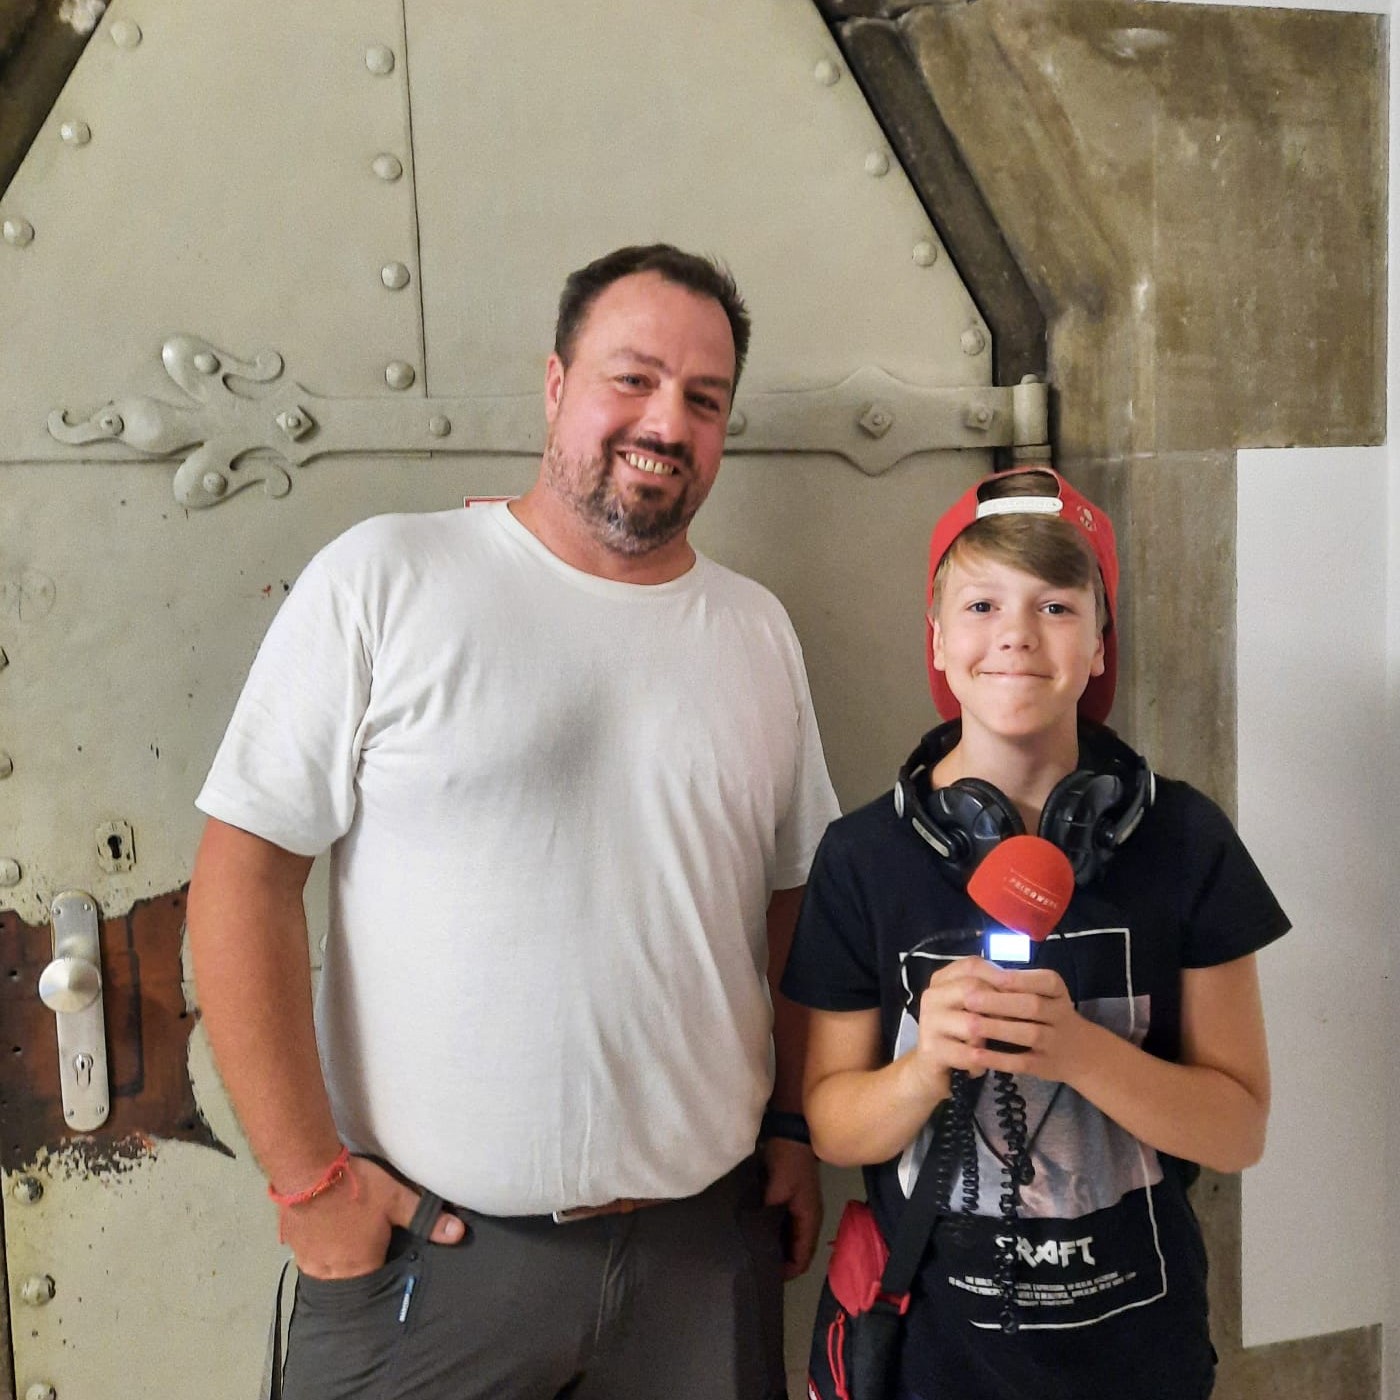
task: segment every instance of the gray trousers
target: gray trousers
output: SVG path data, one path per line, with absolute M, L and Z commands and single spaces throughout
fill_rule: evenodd
M 770 1400 L 786 1396 L 782 1350 L 781 1207 L 763 1207 L 761 1168 L 752 1158 L 696 1197 L 561 1225 L 546 1217 L 498 1218 L 464 1214 L 469 1234 L 458 1246 L 435 1246 L 409 1231 L 395 1230 L 387 1263 L 370 1275 L 341 1280 L 298 1279 L 281 1394 L 288 1400 L 659 1400 Z

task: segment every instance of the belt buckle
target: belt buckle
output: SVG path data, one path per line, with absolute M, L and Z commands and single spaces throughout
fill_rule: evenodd
M 567 1224 L 597 1217 L 626 1212 L 633 1208 L 633 1203 L 625 1198 L 617 1198 L 610 1202 L 595 1206 L 582 1206 L 552 1211 L 552 1218 L 555 1224 Z
M 599 1217 L 631 1213 L 646 1206 L 659 1203 L 659 1198 L 617 1198 L 612 1201 L 596 1206 L 584 1206 L 552 1211 L 551 1217 L 555 1224 L 566 1224 Z

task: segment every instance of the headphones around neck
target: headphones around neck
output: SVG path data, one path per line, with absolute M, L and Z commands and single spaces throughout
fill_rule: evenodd
M 1145 760 L 1104 727 L 1081 721 L 1079 733 L 1081 761 L 1091 764 L 1067 775 L 1051 791 L 1044 804 L 1037 834 L 1055 844 L 1069 858 L 1077 886 L 1084 886 L 1102 874 L 1116 850 L 1130 837 L 1155 798 L 1155 777 Z M 931 771 L 960 739 L 961 723 L 954 719 L 927 733 L 899 771 L 894 790 L 894 808 L 941 859 L 945 874 L 962 887 L 985 856 L 1006 837 L 1025 834 L 1024 823 L 1014 804 L 991 783 L 975 778 L 962 778 L 945 787 L 932 787 Z

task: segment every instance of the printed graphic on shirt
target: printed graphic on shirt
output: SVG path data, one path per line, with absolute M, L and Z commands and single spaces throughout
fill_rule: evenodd
M 1016 1274 L 1015 1293 L 1021 1327 L 1081 1327 L 1163 1296 L 1167 1284 L 1153 1206 L 1153 1189 L 1163 1180 L 1159 1156 L 1067 1086 L 1019 1074 L 1014 1082 L 1024 1100 L 1033 1178 L 1022 1185 L 1015 1234 Z M 1000 1215 L 1010 1147 L 999 1119 L 994 1087 L 989 1076 L 973 1083 L 976 1190 L 976 1213 L 938 1231 L 935 1255 L 948 1285 L 963 1297 L 962 1309 L 976 1326 L 999 1326 L 1002 1294 L 995 1273 L 1006 1230 Z M 1131 973 L 1131 934 L 1122 927 L 1078 931 L 1051 940 L 1037 948 L 1036 965 L 1052 967 L 1062 975 L 1081 1015 L 1141 1046 L 1150 1020 L 1150 997 L 1134 994 Z M 966 947 L 959 938 L 930 940 L 901 955 L 905 1002 L 894 1051 L 897 1057 L 916 1042 L 918 1002 L 932 975 L 948 962 L 978 950 L 979 937 L 970 934 Z M 964 1206 L 964 1166 L 952 1144 L 934 1143 L 932 1129 L 925 1129 L 902 1155 L 897 1176 L 906 1198 L 931 1152 L 954 1151 L 949 1199 L 959 1212 Z

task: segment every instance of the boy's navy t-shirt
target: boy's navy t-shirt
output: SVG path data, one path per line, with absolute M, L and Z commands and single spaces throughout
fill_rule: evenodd
M 1015 1274 L 1017 1332 L 1002 1332 L 1003 1297 L 997 1281 L 1005 1144 L 990 1087 L 980 1089 L 976 1111 L 977 1212 L 955 1229 L 940 1221 L 920 1273 L 904 1332 L 901 1394 L 911 1400 L 1097 1400 L 1114 1393 L 1140 1400 L 1194 1400 L 1209 1393 L 1214 1371 L 1207 1321 L 1205 1252 L 1186 1190 L 1198 1168 L 1143 1145 L 1068 1087 L 1020 1075 L 1035 1177 L 1021 1191 Z M 1288 921 L 1227 818 L 1214 803 L 1184 783 L 1158 778 L 1155 803 L 1101 877 L 1076 892 L 1056 933 L 1036 950 L 1036 964 L 1059 970 L 1080 1012 L 1167 1061 L 1180 1059 L 1181 970 L 1217 965 L 1254 952 L 1288 930 Z M 886 795 L 831 825 L 816 856 L 782 987 L 786 996 L 828 1012 L 879 1008 L 884 1050 L 892 1059 L 915 1043 L 919 998 L 933 972 L 951 959 L 979 952 L 986 920 Z M 867 1194 L 889 1240 L 932 1141 L 927 1128 L 898 1159 L 865 1169 Z M 965 1196 L 959 1170 L 949 1197 L 960 1208 Z

